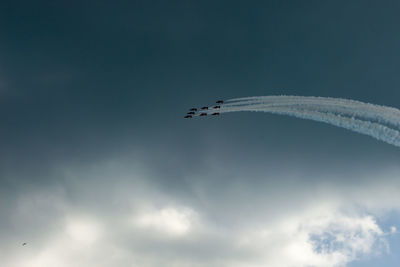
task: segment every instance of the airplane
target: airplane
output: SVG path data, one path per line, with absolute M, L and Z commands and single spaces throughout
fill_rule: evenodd
M 217 105 L 212 108 L 216 109 L 219 109 L 220 107 L 220 105 Z
M 192 118 L 192 116 L 191 115 L 188 115 L 184 116 L 184 118 Z
M 207 113 L 201 113 L 200 116 L 207 116 Z
M 189 112 L 186 114 L 190 115 L 194 115 L 196 113 L 194 112 Z
M 210 114 L 215 116 L 216 115 L 220 115 L 220 113 L 217 112 Z
M 223 104 L 225 102 L 223 100 L 219 100 L 215 102 L 218 104 Z
M 208 110 L 208 107 L 206 106 L 201 108 L 203 110 Z
M 191 108 L 190 111 L 197 111 L 197 108 Z
M 22 246 L 28 245 L 27 244 L 27 243 L 23 243 Z

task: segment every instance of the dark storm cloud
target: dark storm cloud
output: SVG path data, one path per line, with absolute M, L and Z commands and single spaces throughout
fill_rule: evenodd
M 9 251 L 8 266 L 16 266 L 17 259 L 36 259 L 36 262 L 21 262 L 19 266 L 78 265 L 70 259 L 82 259 L 69 247 L 78 242 L 107 241 L 91 254 L 95 259 L 103 259 L 106 250 L 121 258 L 113 262 L 104 258 L 104 266 L 127 265 L 133 262 L 141 266 L 156 266 L 169 259 L 178 266 L 238 266 L 247 262 L 249 266 L 268 263 L 277 266 L 273 252 L 264 259 L 264 248 L 285 247 L 291 240 L 278 225 L 300 226 L 309 220 L 319 222 L 325 231 L 330 227 L 316 219 L 320 214 L 346 233 L 352 229 L 340 227 L 346 219 L 375 233 L 361 240 L 370 245 L 383 236 L 378 224 L 364 213 L 378 214 L 379 208 L 397 209 L 398 149 L 371 139 L 326 125 L 264 114 L 232 114 L 216 119 L 183 121 L 184 114 L 189 107 L 213 104 L 215 100 L 244 96 L 285 94 L 341 97 L 398 107 L 400 79 L 398 75 L 400 39 L 397 34 L 399 4 L 395 1 L 373 2 L 293 2 L 270 1 L 257 4 L 215 1 L 127 1 L 118 3 L 4 1 L 0 5 L 0 166 L 1 218 L 1 251 Z M 23 257 L 5 241 L 17 242 L 27 236 L 41 245 Z M 306 244 L 301 235 L 321 230 L 309 226 L 304 233 L 292 232 L 295 244 Z M 273 245 L 257 237 L 278 228 Z M 358 205 L 364 208 L 353 216 L 341 212 Z M 48 262 L 52 255 L 59 256 L 60 251 L 68 251 L 66 258 L 60 257 L 60 262 Z M 312 262 L 325 262 L 325 255 L 310 254 Z M 326 211 L 339 214 L 336 220 L 318 209 L 319 202 Z M 79 240 L 79 232 L 88 228 L 86 240 Z M 167 228 L 159 226 L 159 220 L 172 221 Z M 171 237 L 186 232 L 188 240 Z M 131 249 L 141 252 L 138 260 L 132 256 Z M 154 254 L 161 249 L 166 252 L 156 260 Z M 296 258 L 277 251 L 278 257 Z M 193 263 L 208 257 L 212 262 Z M 254 225 L 266 228 L 265 232 L 254 229 Z M 94 263 L 82 260 L 83 267 Z

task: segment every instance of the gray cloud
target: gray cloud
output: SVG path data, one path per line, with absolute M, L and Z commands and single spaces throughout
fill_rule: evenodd
M 354 260 L 386 251 L 386 233 L 391 229 L 383 229 L 376 221 L 389 212 L 400 208 L 400 184 L 395 180 L 399 173 L 398 168 L 370 171 L 368 175 L 359 173 L 359 178 L 349 183 L 332 183 L 334 177 L 319 182 L 303 179 L 292 171 L 282 171 L 271 178 L 257 181 L 235 172 L 229 173 L 231 183 L 224 183 L 221 179 L 227 172 L 208 166 L 206 173 L 196 174 L 187 179 L 186 194 L 175 194 L 175 189 L 167 186 L 154 176 L 148 164 L 131 165 L 130 161 L 110 160 L 87 167 L 66 166 L 58 167 L 52 176 L 57 182 L 51 186 L 29 187 L 20 184 L 17 195 L 3 195 L 3 200 L 10 203 L 6 213 L 3 206 L 2 214 L 8 214 L 7 219 L 2 222 L 2 241 L 0 245 L 5 266 L 49 266 L 53 264 L 60 266 L 105 266 L 137 264 L 141 266 L 157 266 L 163 262 L 169 262 L 174 266 L 260 266 L 264 265 L 285 266 L 342 266 Z M 28 247 L 21 247 L 20 242 L 28 242 Z

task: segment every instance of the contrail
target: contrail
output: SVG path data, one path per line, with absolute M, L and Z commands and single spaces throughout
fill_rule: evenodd
M 395 108 L 366 103 L 358 101 L 338 98 L 318 97 L 290 96 L 259 96 L 257 97 L 250 97 L 233 99 L 227 100 L 225 104 L 219 109 L 218 113 L 223 113 L 243 111 L 265 112 L 293 116 L 299 118 L 312 120 L 326 123 L 371 136 L 377 139 L 396 146 L 400 147 L 400 110 Z M 206 113 L 211 113 L 211 110 Z

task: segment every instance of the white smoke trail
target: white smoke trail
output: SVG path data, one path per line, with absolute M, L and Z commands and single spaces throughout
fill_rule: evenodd
M 226 104 L 222 106 L 219 112 L 222 113 L 242 111 L 248 111 L 265 112 L 286 115 L 323 122 L 350 130 L 371 136 L 377 139 L 399 147 L 400 147 L 400 110 L 390 107 L 376 105 L 353 100 L 333 98 L 317 97 L 285 96 L 262 96 L 260 97 L 251 97 L 234 99 L 228 100 Z
M 287 96 L 265 96 L 263 97 L 252 97 L 228 100 L 227 108 L 230 107 L 253 105 L 257 104 L 266 106 L 267 105 L 280 106 L 284 105 L 297 106 L 303 106 L 307 105 L 314 110 L 319 110 L 322 112 L 330 112 L 344 114 L 349 117 L 359 117 L 385 124 L 388 124 L 400 128 L 400 110 L 394 108 L 376 105 L 352 100 L 335 98 L 315 97 Z

